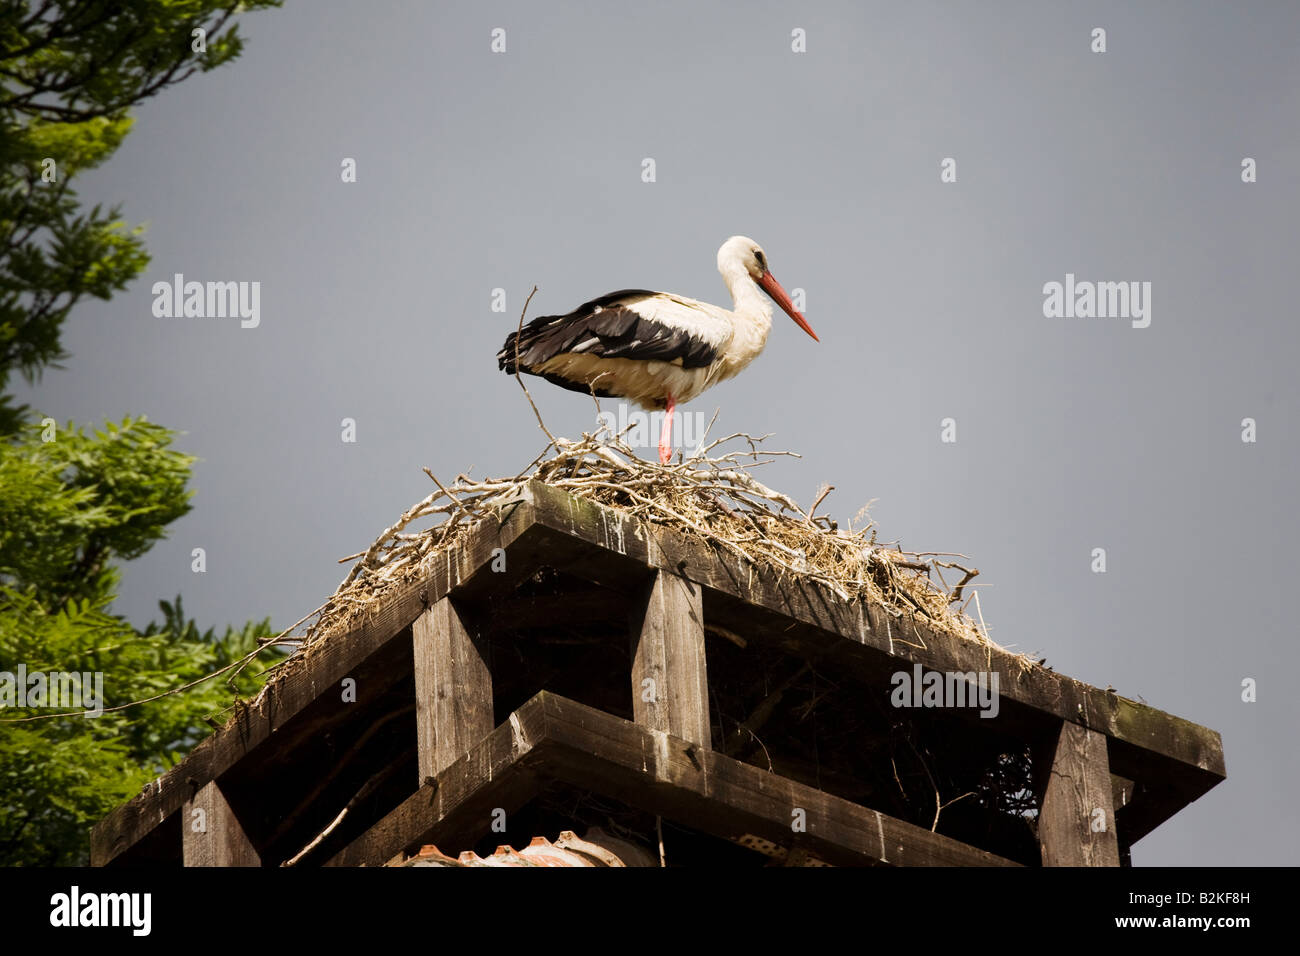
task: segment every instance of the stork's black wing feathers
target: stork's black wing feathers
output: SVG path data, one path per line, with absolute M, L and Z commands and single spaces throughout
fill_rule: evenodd
M 636 296 L 650 297 L 658 294 L 647 290 L 624 289 L 588 301 L 566 315 L 540 317 L 528 323 L 517 333 L 511 332 L 497 356 L 500 369 L 514 375 L 517 349 L 520 371 L 538 374 L 561 386 L 587 392 L 588 386 L 532 371 L 539 365 L 561 354 L 574 351 L 601 357 L 667 361 L 680 360 L 683 368 L 706 367 L 717 358 L 714 346 L 682 330 L 649 320 L 632 309 L 617 304 L 623 299 Z

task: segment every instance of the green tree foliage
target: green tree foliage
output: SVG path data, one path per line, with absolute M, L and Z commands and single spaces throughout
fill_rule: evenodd
M 177 695 L 166 693 L 242 659 L 271 634 L 269 620 L 217 634 L 186 619 L 180 599 L 161 603 L 162 621 L 140 632 L 107 611 L 120 575 L 115 562 L 140 554 L 164 535 L 166 526 L 189 509 L 186 481 L 192 459 L 171 449 L 171 433 L 145 420 L 130 420 L 90 434 L 77 429 L 28 428 L 0 448 L 0 671 L 55 672 L 102 673 L 104 714 L 97 717 L 75 716 L 47 719 L 51 708 L 0 708 L 0 863 L 53 865 L 87 863 L 89 826 L 179 759 L 210 730 L 207 721 L 232 703 L 233 692 L 224 674 Z M 234 680 L 241 696 L 256 692 L 260 671 L 278 656 L 270 647 Z M 152 697 L 160 698 L 120 712 L 108 708 Z M 36 722 L 14 719 L 42 715 Z
M 108 299 L 143 271 L 148 262 L 138 228 L 127 227 L 119 207 L 83 210 L 70 183 L 79 172 L 100 164 L 116 150 L 131 127 L 130 108 L 173 84 L 234 60 L 243 47 L 232 17 L 238 11 L 278 5 L 279 0 L 0 0 L 0 435 L 12 434 L 29 411 L 4 394 L 14 371 L 35 382 L 42 369 L 66 357 L 60 345 L 60 327 L 70 311 L 85 295 Z
M 171 449 L 172 433 L 141 418 L 93 431 L 25 425 L 31 412 L 7 394 L 14 372 L 34 383 L 43 369 L 67 357 L 61 346 L 61 323 L 86 296 L 108 299 L 135 279 L 149 263 L 138 228 L 126 225 L 119 208 L 83 208 L 71 183 L 79 173 L 107 161 L 131 130 L 129 109 L 175 83 L 234 60 L 243 46 L 232 18 L 239 12 L 278 5 L 272 0 L 0 0 L 0 671 L 102 673 L 105 708 L 154 697 L 158 700 L 100 715 L 49 718 L 50 708 L 0 707 L 0 864 L 87 863 L 89 826 L 191 748 L 234 695 L 254 692 L 260 670 L 277 655 L 268 648 L 237 678 L 200 679 L 255 650 L 269 631 L 269 620 L 216 634 L 185 618 L 180 600 L 161 603 L 162 621 L 140 632 L 109 610 L 119 582 L 118 563 L 144 554 L 188 508 L 191 459 Z M 167 693 L 190 682 L 200 682 L 184 694 Z
M 112 557 L 128 560 L 139 556 L 164 535 L 166 525 L 189 512 L 189 493 L 184 490 L 193 459 L 169 450 L 171 435 L 166 429 L 143 420 L 129 420 L 89 435 L 69 423 L 65 429 L 32 425 L 4 450 L 0 462 L 0 486 L 6 490 L 0 501 L 0 582 L 26 584 L 41 594 L 46 605 L 55 608 L 70 600 L 104 601 L 116 591 L 117 575 L 109 562 Z

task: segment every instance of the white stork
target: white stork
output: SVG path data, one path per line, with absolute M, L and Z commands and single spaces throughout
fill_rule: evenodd
M 666 410 L 659 445 L 661 464 L 670 459 L 672 415 L 677 404 L 690 401 L 714 384 L 738 374 L 763 351 L 771 326 L 772 311 L 760 288 L 811 337 L 818 338 L 769 270 L 764 251 L 749 237 L 732 236 L 718 250 L 717 266 L 733 298 L 732 310 L 668 293 L 625 289 L 588 301 L 566 315 L 538 317 L 508 336 L 497 356 L 500 369 L 512 375 L 517 371 L 537 375 L 563 387 L 600 396 L 626 398 L 647 409 Z

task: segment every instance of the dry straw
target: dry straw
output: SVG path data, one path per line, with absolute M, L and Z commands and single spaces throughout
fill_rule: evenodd
M 640 458 L 621 434 L 602 429 L 577 441 L 554 437 L 541 456 L 515 477 L 475 480 L 464 474 L 445 485 L 426 469 L 437 490 L 409 508 L 364 551 L 340 560 L 356 562 L 329 601 L 318 610 L 300 642 L 308 647 L 348 628 L 373 610 L 394 589 L 429 573 L 479 520 L 498 520 L 504 507 L 534 480 L 650 523 L 701 539 L 720 551 L 783 575 L 820 583 L 846 601 L 866 600 L 879 604 L 898 620 L 919 614 L 935 629 L 996 649 L 985 628 L 965 611 L 975 593 L 966 591 L 978 571 L 950 560 L 964 556 L 934 552 L 909 552 L 877 541 L 875 525 L 859 511 L 860 528 L 815 513 L 830 488 L 826 487 L 808 512 L 791 498 L 766 486 L 750 474 L 755 468 L 793 453 L 764 451 L 760 440 L 741 432 L 706 443 L 693 454 L 666 465 Z M 955 582 L 950 586 L 942 574 L 946 568 Z

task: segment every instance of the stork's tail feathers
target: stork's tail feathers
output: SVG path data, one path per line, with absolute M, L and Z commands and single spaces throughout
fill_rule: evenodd
M 533 366 L 544 361 L 557 350 L 547 341 L 548 333 L 552 333 L 558 317 L 546 316 L 534 320 L 517 331 L 510 332 L 497 355 L 499 369 L 512 376 L 518 371 L 527 374 L 536 374 L 533 370 Z
M 517 351 L 517 344 L 519 337 L 519 332 L 511 331 L 508 336 L 503 346 L 497 355 L 499 369 L 510 375 L 516 374 L 516 353 L 522 354 L 527 348 L 523 343 L 519 343 Z
M 565 317 L 553 316 L 543 316 L 534 319 L 518 330 L 510 332 L 497 355 L 499 369 L 511 375 L 521 372 L 531 375 L 533 366 L 544 361 L 558 350 L 554 342 L 549 341 Z

